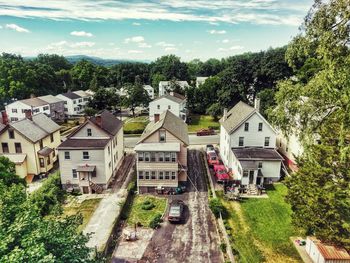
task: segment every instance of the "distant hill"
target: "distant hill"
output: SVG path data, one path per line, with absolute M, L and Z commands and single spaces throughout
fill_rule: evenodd
M 111 66 L 122 63 L 129 62 L 140 62 L 147 63 L 150 61 L 139 61 L 123 59 L 105 59 L 97 57 L 82 55 L 74 55 L 72 56 L 66 56 L 66 59 L 71 63 L 76 63 L 84 59 L 94 64 L 98 65 L 107 66 L 105 67 Z

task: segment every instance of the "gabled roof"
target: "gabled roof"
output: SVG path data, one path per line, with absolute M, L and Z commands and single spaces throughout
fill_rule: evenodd
M 60 94 L 58 95 L 61 95 L 70 99 L 77 99 L 82 97 L 77 94 L 70 91 L 69 92 Z
M 47 102 L 39 98 L 35 97 L 36 98 L 32 98 L 21 100 L 21 102 L 29 106 L 37 107 L 39 106 L 43 106 L 48 104 Z
M 177 98 L 179 97 L 172 96 L 168 94 L 167 94 L 165 95 L 164 95 L 153 100 L 151 103 L 157 101 L 161 99 L 165 99 L 164 98 L 172 101 L 179 104 L 184 103 L 182 102 L 186 99 Z
M 101 118 L 101 127 L 99 127 L 108 133 L 113 136 L 117 134 L 122 127 L 123 125 L 122 121 L 120 120 L 116 117 L 110 112 L 106 110 L 105 110 L 100 114 Z M 90 120 L 92 122 L 98 126 L 100 126 L 99 125 L 96 120 L 96 117 L 91 117 Z
M 80 139 L 68 138 L 67 140 L 63 142 L 59 145 L 58 149 L 104 149 L 110 140 L 111 139 Z
M 38 97 L 40 99 L 48 103 L 53 103 L 62 102 L 64 101 L 52 95 L 47 95 Z
M 189 86 L 187 81 L 184 81 L 176 80 L 173 82 L 181 86 L 182 87 Z M 160 81 L 159 84 L 159 86 L 167 86 L 173 81 Z
M 169 132 L 183 142 L 184 144 L 189 145 L 189 140 L 187 124 L 181 119 L 175 115 L 171 112 L 167 110 L 168 111 L 166 111 L 160 115 L 160 119 L 158 122 L 154 123 L 152 122 L 148 124 L 140 138 L 141 139 L 137 142 L 140 143 L 155 132 L 160 129 L 163 128 Z
M 76 90 L 78 91 L 73 91 L 73 93 L 74 93 L 81 97 L 85 97 L 92 96 L 86 92 L 82 90 Z
M 34 115 L 31 120 L 26 118 L 18 121 L 10 123 L 9 126 L 11 127 L 31 141 L 36 142 L 44 138 L 53 132 L 54 132 L 60 129 L 60 126 L 58 125 L 44 114 L 40 113 L 41 114 Z
M 232 148 L 232 151 L 239 161 L 264 160 L 283 160 L 283 158 L 275 149 L 267 148 L 249 147 L 245 148 L 241 147 L 239 148 Z

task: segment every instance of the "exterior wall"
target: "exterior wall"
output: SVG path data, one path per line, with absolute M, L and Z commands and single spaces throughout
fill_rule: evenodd
M 296 157 L 300 156 L 303 152 L 303 148 L 296 134 L 291 134 L 287 139 L 281 132 L 278 134 L 277 141 L 277 145 L 279 152 L 283 155 L 294 164 L 296 164 Z
M 77 105 L 82 104 L 83 104 L 83 100 L 82 103 L 79 103 L 79 100 L 82 100 L 82 98 L 74 99 L 73 100 L 66 97 L 60 94 L 59 93 L 56 97 L 64 101 L 64 111 L 68 116 L 77 115 L 81 115 L 83 111 L 83 108 L 81 108 Z M 85 102 L 84 106 L 86 104 Z
M 25 113 L 22 111 L 27 110 L 31 110 L 31 108 L 29 105 L 25 104 L 20 101 L 15 101 L 17 102 L 14 102 L 5 106 L 5 110 L 8 117 L 9 121 L 13 121 L 20 120 L 24 118 L 25 118 Z M 13 108 L 15 110 L 17 110 L 17 112 L 12 112 Z
M 27 164 L 25 160 L 24 162 L 20 164 L 16 164 L 15 167 L 16 175 L 17 175 L 22 178 L 25 178 L 27 175 L 28 174 L 27 169 Z
M 51 103 L 50 106 L 50 115 L 52 119 L 59 120 L 64 120 L 65 116 L 64 107 L 64 101 L 60 101 L 62 102 Z
M 231 138 L 228 133 L 222 125 L 220 127 L 220 155 L 223 162 L 225 166 L 231 167 L 230 159 L 233 157 L 231 155 L 232 153 L 230 146 L 230 138 Z
M 244 123 L 236 130 L 231 134 L 231 147 L 239 147 L 239 137 L 244 137 L 244 143 L 243 147 L 253 147 L 276 148 L 276 132 L 272 130 L 272 129 L 264 119 L 259 114 L 255 113 L 249 119 L 244 122 L 249 122 L 249 131 L 244 131 Z M 265 147 L 264 144 L 265 137 L 270 137 L 270 142 L 269 146 Z M 263 123 L 263 127 L 262 131 L 258 131 L 258 124 L 262 122 Z
M 107 139 L 109 138 L 108 134 L 98 127 L 95 127 L 97 126 L 90 123 L 87 123 L 85 126 L 80 129 L 77 133 L 72 136 L 72 138 L 80 139 L 84 138 L 85 139 L 99 138 L 103 139 L 103 138 Z M 91 129 L 92 133 L 91 136 L 87 136 L 87 130 L 90 129 Z
M 307 253 L 310 257 L 314 263 L 323 263 L 327 262 L 325 260 L 319 251 L 316 245 L 311 239 L 307 238 L 306 240 L 306 244 L 305 248 Z M 329 263 L 333 261 L 327 261 Z M 343 261 L 339 261 L 337 262 L 341 262 Z
M 180 117 L 180 104 L 177 103 L 165 98 L 164 98 L 154 101 L 150 102 L 149 105 L 149 113 L 150 121 L 154 122 L 154 115 L 157 114 L 161 115 L 161 114 L 167 110 L 168 110 L 178 117 Z M 158 109 L 158 104 L 160 107 L 160 109 Z M 170 110 L 169 108 L 170 105 Z

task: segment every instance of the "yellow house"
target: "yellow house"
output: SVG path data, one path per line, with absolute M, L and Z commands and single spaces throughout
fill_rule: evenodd
M 16 166 L 16 172 L 20 177 L 25 178 L 30 182 L 35 175 L 45 174 L 53 168 L 53 164 L 57 161 L 57 148 L 60 143 L 60 126 L 58 125 L 44 114 L 33 115 L 19 121 L 0 125 L 0 139 L 1 145 L 0 150 L 0 154 L 10 159 Z

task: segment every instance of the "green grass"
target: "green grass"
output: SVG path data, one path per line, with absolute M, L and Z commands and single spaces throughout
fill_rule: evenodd
M 141 134 L 149 122 L 148 116 L 139 116 L 141 117 L 130 118 L 125 120 L 124 123 L 124 133 L 127 134 Z
M 291 207 L 285 202 L 284 198 L 287 193 L 287 189 L 285 185 L 281 184 L 276 184 L 269 190 L 267 190 L 269 197 L 268 199 L 250 199 L 242 203 L 241 206 L 247 222 L 255 238 L 263 244 L 277 253 L 285 255 L 292 258 L 299 259 L 298 254 L 289 238 L 294 235 L 298 234 L 291 224 Z
M 165 210 L 166 206 L 167 200 L 166 198 L 162 198 L 149 195 L 137 195 L 135 197 L 130 205 L 131 207 L 129 212 L 128 213 L 128 217 L 127 222 L 129 225 L 140 224 L 144 226 L 148 227 L 153 218 L 158 214 L 163 214 Z M 145 201 L 149 201 L 155 205 L 155 207 L 150 210 L 146 210 L 142 209 L 143 204 Z
M 188 126 L 188 131 L 191 132 L 195 132 L 203 128 L 207 128 L 212 127 L 215 129 L 219 129 L 220 126 L 218 121 L 215 121 L 211 116 L 205 115 L 191 115 L 191 122 Z
M 92 199 L 86 200 L 81 203 L 76 202 L 75 200 L 71 201 L 69 205 L 63 207 L 63 216 L 66 216 L 75 215 L 79 213 L 83 216 L 83 224 L 78 227 L 78 231 L 82 231 L 85 227 L 89 221 L 92 215 L 101 201 L 101 198 L 95 198 L 97 199 Z

